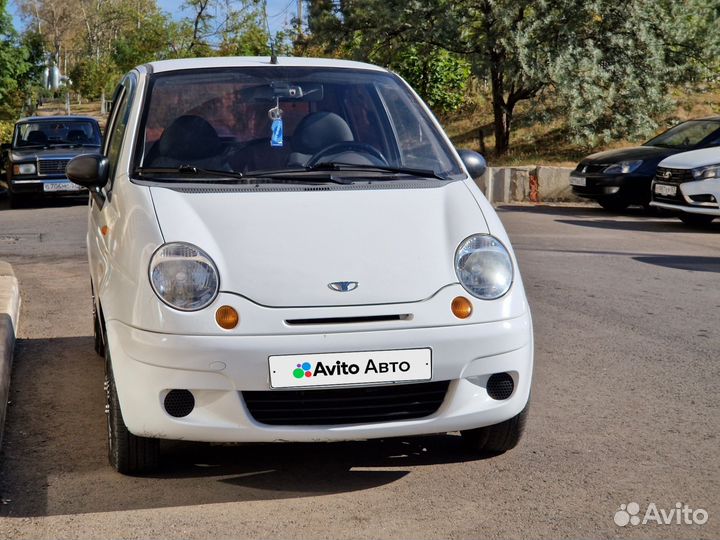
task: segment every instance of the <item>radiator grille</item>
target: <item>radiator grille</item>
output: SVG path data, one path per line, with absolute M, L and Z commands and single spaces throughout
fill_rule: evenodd
M 271 391 L 244 391 L 242 395 L 250 413 L 257 422 L 273 425 L 328 425 L 384 422 L 420 418 L 430 415 L 437 411 L 444 399 L 449 385 L 449 381 L 413 384 L 399 384 L 356 388 L 318 389 Z

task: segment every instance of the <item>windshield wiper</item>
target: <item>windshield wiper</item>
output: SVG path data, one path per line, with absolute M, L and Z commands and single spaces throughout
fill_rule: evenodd
M 235 183 L 243 178 L 242 172 L 199 168 L 192 165 L 182 165 L 178 167 L 139 167 L 134 170 L 140 176 L 158 174 L 176 174 L 200 176 L 209 176 L 225 178 L 227 183 Z
M 441 180 L 447 180 L 447 178 L 442 177 L 434 171 L 429 169 L 421 169 L 405 167 L 399 167 L 388 165 L 360 164 L 354 164 L 339 162 L 323 162 L 304 169 L 306 171 L 317 171 L 328 170 L 332 171 L 373 170 L 398 174 L 404 174 L 424 178 L 433 178 Z
M 301 184 L 313 183 L 317 184 L 324 183 L 350 184 L 351 182 L 331 176 L 319 178 L 317 177 L 304 179 L 286 178 L 283 171 L 277 175 L 275 171 L 271 172 L 258 174 L 244 174 L 238 171 L 229 171 L 199 168 L 191 165 L 183 165 L 179 167 L 140 167 L 134 171 L 141 177 L 145 175 L 162 174 L 174 174 L 202 176 L 209 176 L 225 178 L 225 180 L 218 180 L 217 183 L 240 183 L 244 184 L 263 183 L 271 183 L 273 182 Z

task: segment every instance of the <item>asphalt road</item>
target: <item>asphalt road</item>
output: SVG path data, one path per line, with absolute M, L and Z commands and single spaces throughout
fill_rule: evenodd
M 585 537 L 720 538 L 720 222 L 709 231 L 693 232 L 674 219 L 629 214 L 617 217 L 591 207 L 506 206 L 499 211 L 517 251 L 533 311 L 536 336 L 536 364 L 531 415 L 525 439 L 517 449 L 500 456 L 478 459 L 463 452 L 457 435 L 340 444 L 216 446 L 168 444 L 165 468 L 153 478 L 130 478 L 114 473 L 106 462 L 102 363 L 93 353 L 89 286 L 84 250 L 85 206 L 60 204 L 40 209 L 9 210 L 0 203 L 0 258 L 13 264 L 21 285 L 23 303 L 0 474 L 0 538 L 230 538 L 536 538 Z M 615 525 L 613 517 L 623 503 L 639 502 L 641 518 L 651 502 L 668 513 L 678 502 L 708 512 L 705 525 Z

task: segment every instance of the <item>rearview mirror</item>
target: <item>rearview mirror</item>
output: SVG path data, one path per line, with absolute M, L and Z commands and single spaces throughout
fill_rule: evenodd
M 66 168 L 66 174 L 69 180 L 79 185 L 96 192 L 106 184 L 108 179 L 108 158 L 99 154 L 84 154 L 74 157 L 68 164 Z
M 472 179 L 476 180 L 483 176 L 487 168 L 486 160 L 482 155 L 474 151 L 466 149 L 462 149 L 457 151 L 469 175 Z

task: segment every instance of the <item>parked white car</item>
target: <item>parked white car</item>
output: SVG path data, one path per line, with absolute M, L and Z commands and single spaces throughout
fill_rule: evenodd
M 102 154 L 77 157 L 67 166 L 68 177 L 91 190 L 87 243 L 94 299 L 96 350 L 105 357 L 110 462 L 123 473 L 150 472 L 159 462 L 158 438 L 218 442 L 353 440 L 461 431 L 472 449 L 499 453 L 517 445 L 526 418 L 533 364 L 533 337 L 530 313 L 516 259 L 500 220 L 473 180 L 486 169 L 482 157 L 470 151 L 456 152 L 428 108 L 398 76 L 372 65 L 334 60 L 286 58 L 204 58 L 150 63 L 126 74 L 115 94 Z
M 714 147 L 677 154 L 663 160 L 658 167 L 652 185 L 652 206 L 680 212 L 679 217 L 684 223 L 693 226 L 708 226 L 720 213 L 720 148 Z

